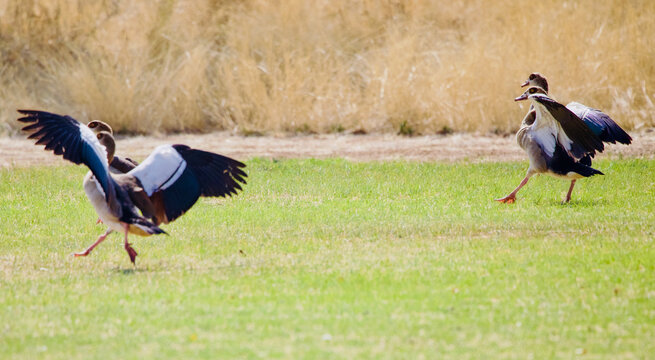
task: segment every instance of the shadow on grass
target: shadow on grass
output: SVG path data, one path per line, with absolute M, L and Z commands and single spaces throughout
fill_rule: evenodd
M 534 202 L 535 205 L 557 207 L 583 208 L 588 208 L 592 207 L 605 206 L 609 205 L 611 203 L 606 199 L 584 199 L 578 200 L 572 199 L 567 203 L 563 203 L 562 200 L 552 199 L 541 199 Z
M 222 270 L 230 270 L 242 268 L 256 268 L 268 264 L 270 261 L 247 261 L 247 262 L 231 264 L 207 266 L 182 266 L 182 267 L 174 265 L 169 266 L 165 265 L 161 265 L 153 267 L 148 266 L 144 267 L 140 267 L 137 265 L 136 267 L 128 268 L 115 267 L 111 269 L 111 272 L 127 276 L 142 273 L 171 273 L 175 272 L 202 273 L 209 271 Z
M 112 269 L 112 271 L 123 275 L 133 275 L 137 273 L 142 273 L 151 272 L 151 270 L 147 268 L 138 268 L 134 267 L 136 268 L 126 268 L 128 269 L 120 268 L 116 268 Z
M 559 207 L 564 208 L 568 207 L 573 208 L 588 208 L 602 206 L 607 206 L 611 203 L 606 199 L 593 199 L 571 200 L 567 203 L 563 203 L 562 201 L 555 198 L 551 199 L 539 198 L 541 199 L 535 199 L 534 201 L 518 199 L 516 202 L 524 201 L 535 206 L 540 206 Z M 494 200 L 502 208 L 503 205 L 511 208 L 511 206 L 516 206 L 516 204 L 503 204 Z

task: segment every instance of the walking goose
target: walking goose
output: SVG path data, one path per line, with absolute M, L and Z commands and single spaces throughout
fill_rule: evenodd
M 517 134 L 517 142 L 528 154 L 530 164 L 526 175 L 517 188 L 505 197 L 496 200 L 505 203 L 513 203 L 516 198 L 516 193 L 527 183 L 531 176 L 542 173 L 561 178 L 571 180 L 571 185 L 563 203 L 570 201 L 572 190 L 577 179 L 603 173 L 591 167 L 590 158 L 594 156 L 596 152 L 602 152 L 604 148 L 603 142 L 581 119 L 568 108 L 552 99 L 548 96 L 543 88 L 533 85 L 514 101 L 530 100 L 534 109 L 534 120 L 523 122 Z M 590 159 L 588 164 L 580 160 L 584 158 Z
M 606 114 L 599 110 L 589 107 L 577 102 L 571 102 L 565 106 L 579 117 L 603 142 L 614 143 L 618 142 L 627 145 L 631 143 L 632 139 L 623 129 Z M 520 87 L 531 87 L 536 86 L 542 88 L 547 95 L 549 90 L 547 79 L 539 73 L 531 73 L 528 78 Z M 533 106 L 531 106 L 522 123 L 529 124 L 533 122 L 536 114 Z
M 124 246 L 133 264 L 137 254 L 128 241 L 128 233 L 143 236 L 166 233 L 157 225 L 173 221 L 190 209 L 200 196 L 232 196 L 242 189 L 239 183 L 245 184 L 247 175 L 243 170 L 245 164 L 224 156 L 191 148 L 185 145 L 163 145 L 158 147 L 138 166 L 126 174 L 111 174 L 108 165 L 114 159 L 114 138 L 108 131 L 100 131 L 97 135 L 89 128 L 71 117 L 33 110 L 17 110 L 24 116 L 17 120 L 27 124 L 22 129 L 29 133 L 28 139 L 36 139 L 36 145 L 45 145 L 45 150 L 49 150 L 76 164 L 84 164 L 91 170 L 86 174 L 83 184 L 85 192 L 103 223 L 110 227 L 89 247 L 75 256 L 86 256 L 113 231 L 124 232 Z

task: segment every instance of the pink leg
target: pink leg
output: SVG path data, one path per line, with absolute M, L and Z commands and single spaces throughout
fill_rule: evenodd
M 570 201 L 572 192 L 573 189 L 576 181 L 576 179 L 572 179 L 574 180 L 571 180 L 571 184 L 565 199 L 563 202 L 563 203 L 567 203 Z
M 125 223 L 122 223 L 125 233 L 124 247 L 128 254 L 132 263 L 135 264 L 135 259 L 138 254 L 137 253 L 131 246 L 132 245 L 128 243 L 128 238 L 129 224 Z
M 107 229 L 105 233 L 99 236 L 99 238 L 88 248 L 83 252 L 75 253 L 74 254 L 75 257 L 83 256 L 87 256 L 93 249 L 103 241 L 105 240 L 105 238 L 114 230 L 108 229 Z
M 517 188 L 504 198 L 494 199 L 497 201 L 504 203 L 514 203 L 516 199 L 516 195 L 519 190 L 524 186 L 526 185 L 532 175 L 528 174 L 521 182 Z

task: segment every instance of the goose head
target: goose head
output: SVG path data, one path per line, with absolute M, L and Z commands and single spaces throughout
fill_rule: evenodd
M 547 97 L 547 93 L 546 92 L 543 88 L 536 86 L 532 86 L 527 90 L 520 96 L 516 98 L 515 97 L 515 101 L 520 101 L 537 97 Z
M 545 77 L 539 73 L 533 73 L 529 75 L 528 80 L 525 81 L 521 86 L 521 87 L 530 86 L 536 86 L 542 88 L 547 94 L 548 90 L 548 83 Z
M 111 127 L 106 123 L 102 121 L 98 120 L 93 120 L 87 124 L 87 128 L 88 127 L 94 131 L 95 133 L 99 133 L 103 131 L 110 133 L 108 134 L 113 134 L 113 131 Z

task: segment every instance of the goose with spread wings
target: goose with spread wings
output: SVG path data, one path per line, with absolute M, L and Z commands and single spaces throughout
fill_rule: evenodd
M 576 180 L 585 177 L 596 175 L 603 175 L 603 173 L 591 167 L 590 161 L 587 163 L 581 159 L 593 157 L 596 152 L 602 152 L 604 148 L 603 141 L 588 127 L 586 123 L 568 108 L 549 97 L 544 89 L 533 85 L 514 101 L 530 100 L 534 111 L 534 119 L 528 122 L 524 121 L 516 136 L 519 144 L 528 154 L 530 164 L 526 175 L 517 188 L 505 197 L 496 200 L 505 203 L 513 203 L 516 198 L 516 194 L 528 181 L 533 175 L 542 173 L 564 179 L 571 180 L 571 185 L 563 203 L 570 201 L 572 190 Z
M 569 102 L 566 107 L 583 121 L 592 131 L 596 135 L 604 142 L 613 144 L 618 143 L 628 145 L 632 142 L 632 138 L 608 115 L 601 111 L 587 106 L 577 102 Z M 545 94 L 548 95 L 549 87 L 546 77 L 539 73 L 532 73 L 524 83 L 520 87 L 538 87 L 544 90 Z M 536 113 L 534 106 L 531 106 L 523 120 L 523 124 L 530 124 L 535 121 Z M 591 165 L 591 159 L 589 158 L 583 160 L 587 165 Z
M 74 163 L 86 165 L 90 170 L 86 175 L 83 184 L 85 192 L 101 220 L 109 228 L 89 247 L 75 256 L 86 256 L 113 231 L 124 233 L 124 246 L 133 264 L 137 254 L 128 241 L 128 233 L 143 236 L 166 233 L 158 225 L 173 221 L 192 207 L 200 196 L 235 196 L 248 175 L 243 171 L 245 164 L 221 155 L 191 148 L 185 145 L 160 145 L 141 164 L 124 174 L 110 173 L 109 164 L 113 161 L 115 145 L 112 134 L 103 130 L 96 134 L 88 127 L 71 117 L 41 111 L 19 110 L 24 116 L 17 120 L 26 124 L 22 129 L 29 133 L 28 139 L 37 139 L 36 143 Z

